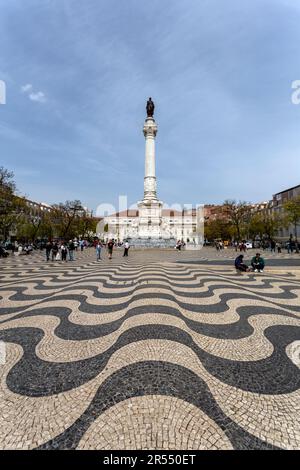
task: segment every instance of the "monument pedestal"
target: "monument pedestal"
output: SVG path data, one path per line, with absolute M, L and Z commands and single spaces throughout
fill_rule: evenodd
M 171 248 L 175 249 L 174 248 L 176 244 L 176 240 L 173 238 L 163 239 L 165 238 L 153 238 L 149 237 L 149 238 L 144 237 L 136 238 L 127 238 L 131 246 L 135 248 Z
M 158 238 L 162 236 L 161 230 L 162 222 L 162 210 L 163 202 L 156 200 L 144 200 L 138 203 L 139 216 L 138 235 L 140 237 L 145 237 Z

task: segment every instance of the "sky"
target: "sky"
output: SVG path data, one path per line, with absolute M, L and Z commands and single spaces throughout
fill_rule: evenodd
M 273 194 L 300 183 L 300 154 L 299 150 L 300 104 L 292 103 L 292 83 L 300 78 L 300 3 L 293 0 L 126 0 L 0 0 L 0 80 L 6 84 L 6 104 L 0 104 L 0 165 L 13 171 L 19 192 L 36 201 L 50 203 L 79 199 L 94 212 L 99 204 L 108 203 L 117 207 L 118 195 L 127 195 L 129 205 L 143 198 L 143 189 L 145 140 L 142 132 L 147 98 L 151 96 L 155 104 L 155 119 L 158 126 L 156 141 L 156 170 L 159 199 L 168 204 L 217 204 L 229 199 L 257 202 L 271 199 Z

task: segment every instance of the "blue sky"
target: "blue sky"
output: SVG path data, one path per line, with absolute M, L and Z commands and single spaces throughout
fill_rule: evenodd
M 118 194 L 127 194 L 130 205 L 143 197 L 144 139 L 142 132 L 147 97 L 151 96 L 156 104 L 155 117 L 158 127 L 156 143 L 158 190 L 159 198 L 168 203 L 219 203 L 228 197 L 256 202 L 269 199 L 276 192 L 300 183 L 299 133 L 300 127 L 300 105 L 291 104 L 292 82 L 300 78 L 300 2 L 289 0 L 155 0 L 150 1 L 130 0 L 0 0 L 0 79 L 5 81 L 7 89 L 6 105 L 0 105 L 0 164 L 14 171 L 19 191 L 34 200 L 51 203 L 77 198 L 94 210 L 102 202 L 117 203 Z

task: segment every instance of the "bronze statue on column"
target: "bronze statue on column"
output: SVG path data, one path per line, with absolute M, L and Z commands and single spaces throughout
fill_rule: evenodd
M 147 102 L 146 110 L 147 112 L 147 117 L 153 117 L 155 107 L 154 103 L 151 98 L 152 97 L 150 97 Z

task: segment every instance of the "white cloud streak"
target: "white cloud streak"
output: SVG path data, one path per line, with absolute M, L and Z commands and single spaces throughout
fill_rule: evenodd
M 33 86 L 32 88 L 32 84 L 27 84 L 22 86 L 21 87 L 21 91 L 24 93 L 26 93 L 32 90 Z
M 40 91 L 35 92 L 33 89 L 33 85 L 31 84 L 27 84 L 22 86 L 21 85 L 21 89 L 22 93 L 26 93 L 28 97 L 31 101 L 42 103 L 45 103 L 46 101 L 46 97 L 44 92 Z
M 45 94 L 42 92 L 40 91 L 36 93 L 31 93 L 29 94 L 29 98 L 31 101 L 35 101 L 40 103 L 44 103 L 46 100 Z

